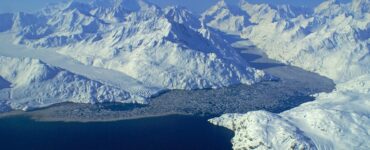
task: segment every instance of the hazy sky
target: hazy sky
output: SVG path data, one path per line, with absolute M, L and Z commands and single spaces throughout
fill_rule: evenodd
M 51 3 L 60 2 L 66 0 L 0 0 L 0 13 L 6 12 L 25 11 L 32 11 L 37 10 L 45 6 L 46 4 Z M 219 1 L 220 0 L 146 0 L 148 1 L 156 4 L 162 7 L 164 6 L 171 5 L 178 5 L 183 6 L 189 9 L 195 13 L 199 13 L 210 7 L 212 5 Z M 313 7 L 325 0 L 246 0 L 252 3 L 259 3 L 282 4 L 289 4 L 297 6 Z M 237 2 L 240 0 L 229 0 L 228 1 Z M 88 0 L 78 0 L 81 1 L 90 1 Z M 351 1 L 349 0 L 339 0 L 342 1 Z

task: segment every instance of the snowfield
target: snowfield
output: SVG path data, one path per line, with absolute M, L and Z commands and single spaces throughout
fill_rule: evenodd
M 68 56 L 84 64 L 119 71 L 141 82 L 169 89 L 191 89 L 216 88 L 240 83 L 251 84 L 261 79 L 265 74 L 250 67 L 231 49 L 226 49 L 222 46 L 213 44 L 213 37 L 204 37 L 201 31 L 200 21 L 189 13 L 181 12 L 176 13 L 177 9 L 163 10 L 154 5 L 141 1 L 130 0 L 116 1 L 110 1 L 103 5 L 101 0 L 97 0 L 88 4 L 75 2 L 62 5 L 51 6 L 35 14 L 18 13 L 13 15 L 13 20 L 9 20 L 13 26 L 7 30 L 14 32 L 18 44 L 23 44 L 29 47 L 49 47 L 58 48 L 58 53 Z
M 370 34 L 370 0 L 354 0 L 349 3 L 340 3 L 333 0 L 327 0 L 312 10 L 285 5 L 275 6 L 264 4 L 251 4 L 243 0 L 236 6 L 222 0 L 198 17 L 181 7 L 169 7 L 163 9 L 142 0 L 95 0 L 88 3 L 71 1 L 65 4 L 51 5 L 35 13 L 14 13 L 0 14 L 0 112 L 15 110 L 26 110 L 45 107 L 64 102 L 85 103 L 119 102 L 124 103 L 149 103 L 148 99 L 166 90 L 177 89 L 187 90 L 224 87 L 236 84 L 245 84 L 250 85 L 272 77 L 262 71 L 251 67 L 236 49 L 232 48 L 230 35 L 243 38 L 249 42 L 248 46 L 254 46 L 263 51 L 270 58 L 314 72 L 332 79 L 336 82 L 336 90 L 330 93 L 319 93 L 315 95 L 316 100 L 277 114 L 261 110 L 240 114 L 227 114 L 208 120 L 213 124 L 227 127 L 235 132 L 235 136 L 232 140 L 233 149 L 347 149 L 366 150 L 370 149 Z
M 354 0 L 352 3 L 344 4 L 339 3 L 333 0 L 327 0 L 313 10 L 307 10 L 303 8 L 296 8 L 286 5 L 276 6 L 272 6 L 265 4 L 251 4 L 246 1 L 241 1 L 238 7 L 229 5 L 225 1 L 221 1 L 203 14 L 203 21 L 210 27 L 223 32 L 231 34 L 235 34 L 249 40 L 256 46 L 266 53 L 268 57 L 292 65 L 297 66 L 306 70 L 318 73 L 339 82 L 344 82 L 359 76 L 370 73 L 369 39 L 370 35 L 369 29 L 370 17 L 369 0 Z M 232 25 L 236 27 L 228 27 Z
M 293 109 L 277 114 L 264 111 L 257 111 L 244 114 L 225 114 L 220 117 L 208 120 L 213 124 L 227 127 L 235 132 L 235 136 L 232 140 L 233 148 L 237 150 L 246 149 L 354 149 L 365 150 L 370 149 L 370 55 L 369 47 L 370 43 L 369 35 L 370 17 L 369 0 L 354 0 L 346 5 L 332 0 L 324 2 L 312 11 L 295 9 L 288 6 L 271 6 L 263 4 L 253 5 L 245 1 L 241 2 L 239 9 L 245 11 L 244 17 L 249 19 L 252 25 L 245 25 L 235 22 L 245 27 L 237 32 L 240 36 L 249 40 L 267 54 L 271 58 L 315 72 L 333 79 L 337 83 L 336 90 L 331 93 L 320 93 L 315 96 L 317 100 L 300 105 Z M 219 17 L 213 17 L 217 20 L 208 21 L 211 27 L 231 34 L 232 30 L 228 32 L 223 24 L 223 19 Z M 223 13 L 213 13 L 214 16 L 239 16 L 228 11 L 222 11 Z M 212 7 L 206 14 L 216 11 Z M 215 26 L 211 23 L 218 21 L 219 25 Z M 219 7 L 220 11 L 226 7 Z M 225 3 L 221 1 L 218 5 Z
M 334 149 L 356 149 L 365 150 L 370 148 L 370 127 L 369 129 L 370 121 L 370 75 L 365 75 L 353 80 L 337 85 L 336 91 L 329 93 L 321 93 L 317 95 L 315 101 L 303 104 L 293 109 L 277 114 L 261 111 L 250 112 L 245 114 L 225 114 L 218 118 L 210 119 L 210 122 L 216 125 L 224 126 L 236 132 L 235 136 L 232 140 L 233 148 L 237 150 L 242 149 Z
M 110 100 L 119 102 L 129 99 L 133 102 L 147 103 L 148 98 L 152 97 L 165 90 L 178 89 L 188 90 L 210 88 L 218 88 L 238 84 L 245 84 L 250 85 L 270 77 L 262 71 L 253 68 L 233 49 L 215 32 L 204 26 L 198 18 L 185 9 L 176 7 L 171 7 L 163 9 L 142 0 L 95 0 L 88 3 L 82 3 L 73 1 L 63 4 L 51 5 L 35 13 L 16 13 L 0 14 L 1 23 L 0 28 L 0 55 L 22 60 L 24 56 L 38 60 L 48 66 L 55 66 L 77 76 L 83 76 L 92 82 L 98 82 L 108 87 L 127 92 L 129 96 L 115 97 Z M 47 94 L 39 98 L 40 103 L 34 103 L 35 97 L 29 97 L 29 99 L 22 99 L 22 107 L 41 107 L 62 102 L 62 98 L 68 101 L 78 102 L 75 95 L 83 94 L 76 91 L 58 91 L 52 90 L 70 96 L 60 97 L 56 94 Z M 102 96 L 92 92 L 86 91 L 90 98 L 81 99 L 80 101 L 93 103 L 106 101 L 107 98 L 98 99 Z M 32 89 L 33 84 L 37 84 L 40 88 L 49 82 L 40 81 L 40 84 L 36 79 L 35 83 L 29 84 L 23 86 Z M 6 61 L 2 61 L 2 72 L 13 72 L 4 66 Z M 16 105 L 18 97 L 14 96 L 10 100 Z M 97 91 L 100 86 L 85 87 Z M 42 90 L 29 92 L 41 95 Z M 10 88 L 0 88 L 1 94 Z M 45 70 L 36 73 L 43 74 L 49 71 Z M 6 80 L 5 74 L 0 76 Z M 9 81 L 11 86 L 16 83 Z M 36 77 L 38 74 L 29 74 Z M 81 84 L 85 86 L 90 84 Z M 16 109 L 21 107 L 12 107 Z
M 1 90 L 0 99 L 6 100 L 5 104 L 9 106 L 13 109 L 29 110 L 30 109 L 49 106 L 53 104 L 64 102 L 89 103 L 107 102 L 140 103 L 140 98 L 131 96 L 128 92 L 114 87 L 105 85 L 101 83 L 79 75 L 74 74 L 63 69 L 48 65 L 38 59 L 24 58 L 15 58 L 0 56 L 0 74 L 2 82 L 7 82 L 9 86 Z

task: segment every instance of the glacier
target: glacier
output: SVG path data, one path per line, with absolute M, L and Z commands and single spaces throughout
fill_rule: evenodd
M 324 2 L 313 10 L 305 8 L 298 8 L 287 5 L 282 5 L 274 6 L 266 4 L 251 4 L 246 1 L 242 1 L 236 6 L 229 4 L 225 1 L 221 1 L 217 4 L 202 14 L 203 22 L 210 27 L 223 32 L 236 35 L 249 40 L 257 47 L 266 53 L 269 58 L 275 59 L 284 63 L 302 68 L 306 70 L 318 73 L 339 82 L 344 82 L 350 79 L 366 74 L 370 74 L 369 35 L 369 2 L 365 0 L 355 0 L 350 3 L 340 3 L 333 0 L 329 0 Z
M 57 67 L 51 66 L 37 59 L 25 58 L 16 58 L 0 56 L 0 74 L 2 82 L 7 82 L 9 86 L 0 90 L 0 98 L 4 101 L 6 105 L 13 109 L 26 110 L 42 107 L 46 107 L 58 103 L 66 102 L 87 103 L 115 102 L 130 103 L 140 103 L 140 97 L 136 97 L 121 89 L 114 87 L 105 85 L 101 83 L 73 73 Z
M 119 71 L 142 82 L 170 89 L 190 89 L 215 88 L 240 83 L 251 84 L 263 77 L 263 72 L 259 71 L 247 66 L 242 60 L 233 58 L 238 58 L 237 54 L 228 49 L 215 45 L 206 38 L 196 29 L 192 28 L 175 18 L 172 11 L 164 11 L 154 5 L 141 1 L 128 1 L 136 6 L 135 9 L 126 8 L 125 1 L 116 1 L 111 5 L 99 5 L 98 2 L 89 4 L 74 2 L 64 5 L 58 5 L 44 10 L 37 15 L 20 13 L 14 15 L 14 20 L 11 32 L 15 32 L 18 45 L 22 44 L 32 47 L 59 47 L 58 53 L 68 56 L 84 64 Z M 35 21 L 27 20 L 33 16 Z M 200 20 L 191 20 L 195 22 Z
M 272 78 L 260 70 L 250 67 L 243 58 L 222 39 L 219 34 L 203 24 L 195 15 L 183 8 L 176 7 L 160 8 L 153 4 L 140 0 L 95 0 L 87 3 L 72 1 L 65 3 L 50 5 L 39 11 L 32 13 L 23 12 L 0 14 L 1 23 L 0 28 L 1 35 L 0 54 L 5 57 L 1 59 L 20 59 L 19 63 L 24 58 L 39 60 L 43 64 L 59 68 L 77 76 L 85 77 L 84 82 L 92 82 L 103 85 L 88 87 L 96 92 L 100 86 L 106 86 L 107 91 L 123 90 L 130 96 L 115 97 L 110 100 L 119 102 L 148 103 L 150 98 L 164 91 L 177 89 L 186 90 L 213 88 L 218 88 L 238 84 L 245 84 L 250 85 L 257 82 Z M 12 106 L 16 109 L 43 107 L 62 102 L 61 98 L 73 102 L 79 102 L 74 94 L 67 91 L 59 91 L 59 94 L 66 94 L 66 97 L 57 97 L 61 95 L 45 94 L 41 99 L 31 96 L 27 99 L 20 98 L 18 102 L 14 96 L 11 100 L 6 99 L 7 106 Z M 84 103 L 105 102 L 108 98 L 98 99 L 107 95 L 95 95 L 86 91 L 81 91 L 87 98 L 79 100 Z M 40 90 L 32 90 L 33 83 L 24 85 L 23 87 L 29 86 L 30 93 L 42 95 Z M 50 80 L 37 83 L 38 87 L 48 86 Z M 3 73 L 8 72 L 10 68 L 2 68 Z M 85 87 L 93 83 L 88 83 L 80 85 Z M 8 81 L 4 74 L 0 74 L 1 77 Z M 47 73 L 48 69 L 43 72 L 34 72 L 42 74 Z M 6 61 L 2 61 L 1 65 L 5 66 Z M 48 89 L 58 93 L 57 89 Z M 0 91 L 8 91 L 8 87 Z M 14 81 L 9 81 L 13 87 Z M 15 106 L 17 102 L 21 106 Z
M 234 12 L 235 7 L 231 7 L 223 0 L 203 14 L 204 18 L 210 17 L 214 20 L 202 20 L 210 27 L 223 32 L 236 35 L 248 40 L 271 58 L 287 64 L 297 66 L 310 71 L 315 72 L 333 79 L 336 83 L 336 89 L 330 93 L 321 93 L 315 94 L 315 101 L 305 103 L 295 108 L 279 113 L 273 113 L 265 111 L 255 111 L 244 114 L 227 114 L 208 120 L 213 124 L 227 127 L 236 133 L 232 141 L 234 149 L 358 149 L 364 150 L 370 148 L 369 110 L 370 106 L 370 89 L 370 74 L 369 27 L 370 21 L 369 0 L 354 0 L 349 3 L 341 3 L 334 0 L 327 0 L 312 10 L 294 8 L 288 5 L 274 6 L 263 4 L 252 4 L 242 0 L 236 9 L 244 11 L 244 16 Z M 227 23 L 233 18 L 244 18 L 239 20 L 248 20 L 249 24 L 235 20 L 231 23 Z M 226 27 L 231 24 L 237 26 Z
M 303 8 L 284 5 L 253 4 L 243 0 L 237 5 L 232 5 L 227 0 L 222 0 L 199 17 L 182 7 L 174 7 L 160 8 L 153 4 L 140 0 L 94 0 L 87 3 L 72 1 L 67 3 L 51 5 L 39 11 L 32 13 L 21 12 L 0 14 L 0 112 L 15 110 L 30 110 L 67 102 L 92 104 L 110 102 L 148 104 L 151 98 L 167 90 L 187 90 L 217 88 L 238 84 L 249 85 L 274 78 L 261 70 L 251 67 L 248 63 L 232 45 L 238 37 L 248 41 L 237 44 L 254 47 L 263 52 L 270 58 L 320 74 L 334 80 L 337 85 L 335 90 L 330 93 L 319 93 L 314 95 L 315 101 L 305 103 L 295 108 L 279 113 L 268 112 L 263 110 L 249 112 L 245 114 L 227 114 L 208 120 L 213 124 L 227 127 L 235 132 L 235 136 L 232 140 L 233 149 L 370 149 L 370 111 L 370 64 L 369 37 L 370 12 L 368 0 L 354 0 L 348 3 L 341 3 L 334 0 L 325 1 L 314 9 Z

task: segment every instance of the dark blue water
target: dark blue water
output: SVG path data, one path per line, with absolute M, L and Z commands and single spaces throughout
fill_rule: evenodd
M 189 150 L 230 150 L 232 146 L 230 141 L 233 135 L 233 133 L 225 128 L 214 126 L 207 122 L 206 118 L 186 116 L 176 116 L 170 116 L 120 121 L 113 122 L 75 123 L 51 122 L 40 122 L 34 121 L 25 117 L 16 117 L 0 119 L 0 149 L 7 150 L 22 150 L 26 149 L 37 150 L 72 150 L 76 149 L 101 150 Z

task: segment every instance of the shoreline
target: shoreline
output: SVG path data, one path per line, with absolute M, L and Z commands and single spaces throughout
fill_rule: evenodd
M 167 114 L 149 115 L 138 116 L 132 117 L 112 118 L 100 119 L 82 119 L 80 120 L 68 118 L 69 117 L 63 118 L 57 118 L 53 119 L 52 117 L 41 117 L 38 115 L 32 115 L 26 116 L 33 120 L 39 122 L 54 122 L 73 123 L 96 123 L 115 122 L 131 120 L 136 120 L 152 118 L 164 117 L 171 116 L 193 116 L 193 115 L 188 114 L 174 113 L 169 113 Z M 195 114 L 194 117 L 198 117 L 200 116 L 195 116 Z M 0 118 L 1 120 L 1 116 Z
M 127 107 L 119 104 L 106 106 L 99 105 L 79 104 L 70 103 L 57 104 L 44 108 L 27 112 L 19 111 L 14 111 L 6 113 L 0 113 L 0 119 L 7 117 L 18 116 L 25 116 L 37 121 L 52 122 L 107 122 L 139 119 L 168 116 L 171 115 L 205 116 L 219 116 L 226 113 L 245 113 L 250 111 L 263 110 L 274 112 L 279 112 L 291 109 L 305 103 L 314 100 L 309 97 L 313 94 L 324 92 L 330 92 L 335 89 L 335 84 L 329 79 L 315 73 L 309 72 L 299 68 L 282 64 L 274 60 L 269 59 L 254 48 L 238 48 L 241 55 L 254 67 L 263 70 L 268 73 L 281 79 L 277 81 L 264 81 L 251 85 L 237 85 L 216 89 L 209 89 L 188 91 L 184 90 L 174 90 L 162 93 L 150 100 L 150 104 L 143 107 Z
M 17 110 L 19 111 L 13 111 L 2 113 L 0 113 L 0 120 L 15 117 L 25 117 L 34 121 L 41 122 L 53 122 L 74 123 L 86 123 L 113 122 L 131 120 L 137 120 L 141 119 L 154 118 L 172 116 L 187 116 L 200 117 L 204 117 L 202 116 L 183 113 L 178 113 L 174 112 L 168 113 L 159 114 L 147 115 L 142 115 L 127 117 L 119 117 L 115 118 L 111 117 L 108 117 L 104 119 L 100 118 L 96 119 L 93 118 L 89 119 L 84 119 L 76 117 L 74 120 L 72 117 L 61 117 L 55 118 L 50 115 L 47 114 L 41 110 L 41 112 L 29 112 L 21 111 Z

